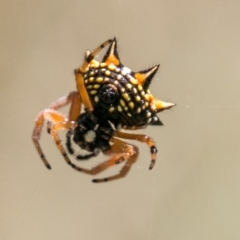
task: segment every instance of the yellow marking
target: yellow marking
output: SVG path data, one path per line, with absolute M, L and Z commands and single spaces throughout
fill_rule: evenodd
M 96 83 L 93 87 L 94 89 L 98 89 L 101 85 L 97 84 Z
M 155 104 L 151 104 L 151 108 L 154 112 L 156 109 L 156 108 Z
M 108 68 L 110 71 L 114 71 L 116 68 L 116 66 L 112 64 L 110 64 L 109 66 L 108 64 Z
M 95 61 L 91 63 L 91 67 L 96 68 L 98 68 L 100 64 L 98 64 L 100 63 L 94 60 Z
M 141 108 L 139 106 L 136 111 L 138 113 L 142 112 L 141 111 Z
M 95 81 L 94 80 L 94 77 L 90 77 L 89 80 L 91 82 Z
M 145 80 L 146 79 L 145 74 L 140 73 L 136 73 L 134 76 L 138 81 L 139 84 L 142 84 Z
M 140 96 L 136 96 L 135 99 L 138 103 L 141 99 Z
M 133 102 L 129 102 L 128 104 L 131 109 L 135 108 L 134 107 L 134 103 Z
M 116 67 L 115 72 L 119 73 L 120 72 L 120 68 Z
M 128 113 L 126 114 L 130 117 L 132 117 L 132 114 Z
M 94 97 L 94 101 L 97 103 L 99 101 L 99 97 L 97 95 Z
M 88 66 L 85 70 L 85 72 L 88 72 L 89 71 L 89 67 Z
M 131 76 L 130 75 L 129 80 L 130 82 L 135 85 L 138 84 L 138 81 L 134 78 Z
M 128 107 L 126 105 L 124 108 L 125 111 L 128 111 Z
M 124 93 L 122 94 L 123 98 L 127 101 L 130 101 L 130 97 L 129 97 L 128 93 Z
M 101 62 L 100 67 L 104 67 L 108 64 L 105 63 L 102 63 Z
M 123 67 L 122 70 L 122 74 L 125 75 L 131 73 L 131 70 L 129 68 L 125 67 Z
M 147 94 L 145 94 L 145 97 L 146 101 L 149 101 L 149 95 Z
M 115 85 L 118 85 L 119 83 L 116 79 L 114 82 Z
M 94 90 L 90 91 L 91 96 L 92 95 L 94 95 L 98 92 L 95 90 Z
M 88 89 L 92 89 L 93 86 L 92 85 L 88 85 L 87 88 Z
M 126 105 L 124 100 L 120 99 L 120 104 L 124 107 Z
M 122 112 L 123 109 L 122 109 L 121 105 L 118 105 L 117 108 L 119 112 Z
M 118 80 L 121 80 L 123 76 L 120 74 L 118 74 L 117 77 Z
M 140 94 L 144 97 L 145 96 L 145 92 L 143 90 Z
M 147 116 L 148 118 L 151 116 L 151 112 L 148 111 L 146 114 L 146 118 Z
M 126 86 L 129 90 L 130 89 L 132 88 L 132 85 L 129 83 L 127 83 Z
M 93 59 L 90 64 L 90 66 L 92 66 L 96 64 L 97 63 L 99 62 L 97 61 L 94 59 Z M 90 52 L 88 50 L 86 54 L 87 54 L 88 57 L 90 54 Z
M 109 76 L 111 73 L 109 70 L 106 70 L 105 73 L 105 75 Z
M 127 72 L 123 70 L 121 70 L 121 74 L 122 76 L 126 76 L 127 74 Z
M 110 107 L 108 110 L 110 112 L 112 112 L 116 109 L 114 107 Z
M 101 77 L 99 77 L 95 80 L 99 83 L 101 83 L 103 80 L 103 78 Z
M 140 85 L 138 85 L 138 90 L 141 91 L 143 90 L 143 87 Z
M 109 78 L 104 78 L 104 82 L 108 82 L 109 80 Z
M 150 117 L 147 122 L 149 124 L 152 120 L 152 118 Z
M 85 82 L 86 85 L 88 82 L 88 80 L 83 81 Z
M 151 94 L 149 88 L 147 91 L 148 94 Z
M 145 106 L 148 107 L 149 105 L 149 103 L 147 102 L 145 102 Z
M 91 71 L 90 74 L 91 76 L 94 75 L 94 71 Z
M 134 87 L 133 86 L 132 90 L 135 95 L 137 93 L 137 89 Z
M 121 90 L 120 88 L 121 92 L 125 92 L 125 88 L 121 88 Z
M 142 109 L 143 111 L 146 107 L 144 104 L 142 107 Z

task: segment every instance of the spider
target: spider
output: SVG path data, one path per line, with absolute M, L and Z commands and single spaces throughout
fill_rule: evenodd
M 96 183 L 104 182 L 121 178 L 127 174 L 133 163 L 137 160 L 138 154 L 138 148 L 124 141 L 124 139 L 136 140 L 144 143 L 149 146 L 151 155 L 151 161 L 149 169 L 153 168 L 156 160 L 157 150 L 154 140 L 146 135 L 128 133 L 121 130 L 126 129 L 131 130 L 145 128 L 149 125 L 163 125 L 157 115 L 161 111 L 173 107 L 175 104 L 162 101 L 157 99 L 150 93 L 149 88 L 151 82 L 160 65 L 138 72 L 133 72 L 122 64 L 118 55 L 116 38 L 104 42 L 92 52 L 87 51 L 82 66 L 75 70 L 75 76 L 77 91 L 74 91 L 50 104 L 50 107 L 40 112 L 35 121 L 35 126 L 32 137 L 35 146 L 43 162 L 49 170 L 51 167 L 42 151 L 39 142 L 41 132 L 45 119 L 47 122 L 47 128 L 64 158 L 69 165 L 76 170 L 91 175 L 95 175 L 114 165 L 125 162 L 120 172 L 110 177 L 91 180 Z M 75 154 L 72 145 L 72 140 L 82 149 L 90 152 L 85 155 L 76 155 L 77 160 L 82 160 L 97 156 L 101 152 L 109 156 L 108 160 L 90 169 L 83 168 L 76 165 L 70 160 L 58 135 L 58 131 L 62 129 L 67 130 L 67 136 L 66 146 L 70 154 Z M 94 58 L 107 44 L 109 47 L 101 62 L 96 61 Z M 58 109 L 70 103 L 70 108 L 68 117 L 57 111 Z M 82 104 L 85 109 L 82 113 Z

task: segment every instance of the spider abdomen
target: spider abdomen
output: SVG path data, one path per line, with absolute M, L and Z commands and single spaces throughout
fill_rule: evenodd
M 161 122 L 157 116 L 157 112 L 155 106 L 151 102 L 149 90 L 144 90 L 143 88 L 134 77 L 134 73 L 130 70 L 122 66 L 117 67 L 112 64 L 108 65 L 104 63 L 98 64 L 94 63 L 93 66 L 89 67 L 84 75 L 84 79 L 87 90 L 94 107 L 100 113 L 106 116 L 109 120 L 115 122 L 118 118 L 118 122 L 127 127 L 131 127 L 135 126 L 138 127 L 146 125 L 161 125 Z

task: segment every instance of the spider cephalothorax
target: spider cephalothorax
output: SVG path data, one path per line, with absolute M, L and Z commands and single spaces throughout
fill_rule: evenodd
M 100 118 L 96 116 L 90 112 L 85 112 L 81 114 L 76 120 L 77 126 L 71 131 L 67 132 L 67 143 L 66 143 L 69 153 L 73 154 L 74 152 L 72 148 L 71 139 L 71 135 L 73 135 L 73 140 L 80 148 L 92 153 L 93 154 L 81 155 L 77 155 L 76 158 L 80 160 L 84 160 L 97 155 L 101 151 L 105 151 L 110 150 L 111 146 L 109 141 L 113 135 L 114 131 L 110 122 L 105 120 L 104 118 Z
M 125 176 L 138 156 L 138 148 L 119 139 L 127 139 L 136 140 L 145 143 L 149 146 L 151 155 L 151 161 L 149 169 L 153 169 L 156 159 L 157 149 L 152 138 L 145 135 L 128 133 L 121 131 L 121 127 L 127 129 L 137 129 L 145 127 L 149 125 L 162 125 L 157 113 L 176 105 L 158 100 L 151 94 L 149 88 L 152 79 L 158 69 L 159 65 L 143 71 L 137 72 L 133 72 L 122 64 L 118 55 L 116 38 L 105 42 L 93 51 L 86 54 L 83 65 L 75 71 L 77 90 L 64 97 L 59 99 L 51 104 L 49 108 L 40 112 L 36 120 L 32 138 L 36 148 L 42 160 L 47 168 L 51 169 L 50 165 L 44 155 L 39 143 L 40 135 L 43 125 L 45 119 L 48 123 L 48 129 L 64 158 L 66 162 L 76 170 L 89 174 L 94 175 L 102 171 L 111 166 L 124 162 L 125 164 L 119 173 L 110 177 L 102 179 L 94 179 L 93 182 L 100 182 L 118 179 Z M 88 159 L 96 155 L 100 152 L 110 156 L 108 160 L 89 170 L 75 165 L 70 159 L 64 148 L 58 135 L 60 129 L 68 130 L 66 146 L 70 154 L 74 153 L 71 142 L 71 138 L 80 148 L 90 152 L 86 155 L 76 155 L 76 159 Z M 94 58 L 99 51 L 107 45 L 110 45 L 101 63 L 97 62 Z M 71 105 L 68 118 L 56 110 L 70 103 Z M 83 104 L 86 112 L 81 112 L 82 104 Z

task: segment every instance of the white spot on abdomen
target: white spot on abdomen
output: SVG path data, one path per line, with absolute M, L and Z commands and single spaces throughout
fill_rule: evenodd
M 85 141 L 88 142 L 93 142 L 95 140 L 96 136 L 96 132 L 92 130 L 89 130 L 84 136 Z

